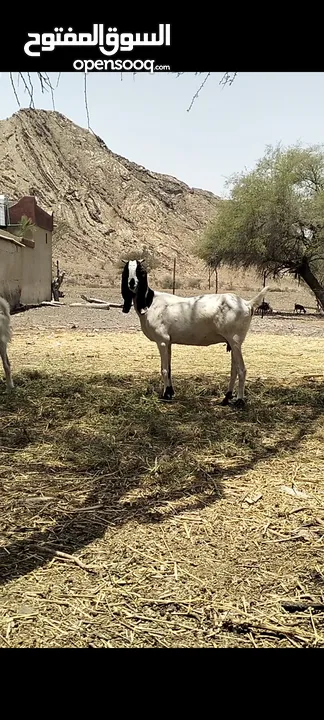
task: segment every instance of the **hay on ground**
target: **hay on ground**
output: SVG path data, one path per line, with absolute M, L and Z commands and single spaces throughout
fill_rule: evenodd
M 173 406 L 160 403 L 159 359 L 155 348 L 140 335 L 56 333 L 32 337 L 16 336 L 10 350 L 17 390 L 10 398 L 0 385 L 0 647 L 308 647 L 324 645 L 324 419 L 324 339 L 249 336 L 243 349 L 247 368 L 247 410 L 240 412 L 218 406 L 228 381 L 229 357 L 224 346 L 204 349 L 174 348 L 173 370 L 176 395 Z

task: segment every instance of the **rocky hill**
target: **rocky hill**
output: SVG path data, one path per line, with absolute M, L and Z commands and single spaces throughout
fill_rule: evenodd
M 120 256 L 137 247 L 145 246 L 154 252 L 167 273 L 172 267 L 176 255 L 178 271 L 186 275 L 201 273 L 202 265 L 192 254 L 200 234 L 217 209 L 219 198 L 209 192 L 189 187 L 175 178 L 152 172 L 110 151 L 99 137 L 75 124 L 58 112 L 41 110 L 23 109 L 0 123 L 0 192 L 8 195 L 10 199 L 17 199 L 24 194 L 35 194 L 39 203 L 48 212 L 54 211 L 55 231 L 53 241 L 53 260 L 59 257 L 62 269 L 77 280 L 103 277 L 116 273 L 115 264 Z

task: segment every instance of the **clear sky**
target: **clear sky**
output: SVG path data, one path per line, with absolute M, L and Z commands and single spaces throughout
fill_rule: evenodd
M 91 126 L 111 150 L 151 170 L 172 175 L 192 186 L 210 190 L 219 195 L 224 194 L 224 180 L 232 173 L 251 168 L 263 154 L 267 144 L 291 145 L 299 141 L 305 144 L 322 143 L 324 139 L 324 73 L 238 73 L 233 85 L 222 88 L 219 83 L 223 73 L 213 73 L 189 113 L 187 111 L 193 95 L 204 77 L 189 72 L 178 78 L 172 73 L 140 73 L 135 76 L 125 73 L 107 73 L 88 73 L 88 100 Z M 88 127 L 84 99 L 84 74 L 75 72 L 62 74 L 55 95 L 56 109 L 82 127 Z M 0 73 L 0 118 L 4 119 L 17 111 L 18 107 L 12 90 L 8 73 Z M 35 104 L 37 108 L 52 109 L 50 93 L 42 94 L 33 73 L 35 87 Z M 18 93 L 22 107 L 29 107 L 29 99 L 20 82 Z M 56 84 L 57 74 L 51 73 L 52 83 Z

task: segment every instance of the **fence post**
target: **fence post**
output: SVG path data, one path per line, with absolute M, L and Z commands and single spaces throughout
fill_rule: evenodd
M 264 271 L 263 276 L 263 287 L 265 287 L 266 283 L 266 275 L 267 275 L 266 271 Z M 262 305 L 261 316 L 262 320 L 264 315 L 263 308 L 263 304 L 264 300 L 262 300 Z
M 216 267 L 215 269 L 215 291 L 217 295 L 218 292 L 218 271 Z
M 176 274 L 176 257 L 174 258 L 173 273 L 173 294 L 175 294 L 175 290 Z

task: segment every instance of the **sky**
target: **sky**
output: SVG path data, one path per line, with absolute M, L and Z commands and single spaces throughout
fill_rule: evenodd
M 232 85 L 223 88 L 219 83 L 224 73 L 212 73 L 190 111 L 188 107 L 204 76 L 187 73 L 179 77 L 171 73 L 140 73 L 136 75 L 115 73 L 91 72 L 87 74 L 88 102 L 91 127 L 112 151 L 153 171 L 174 176 L 191 186 L 209 190 L 220 196 L 226 195 L 225 180 L 234 173 L 251 169 L 264 153 L 267 145 L 275 145 L 279 142 L 286 146 L 301 142 L 305 145 L 323 143 L 324 125 L 324 73 L 238 73 Z M 55 109 L 82 127 L 88 127 L 84 96 L 84 73 L 62 73 L 55 94 Z M 0 73 L 0 119 L 7 118 L 19 109 L 13 92 L 8 73 Z M 35 107 L 46 109 L 53 109 L 50 93 L 42 94 L 36 76 L 32 72 L 35 88 Z M 29 98 L 20 82 L 17 92 L 22 107 L 29 107 Z M 58 74 L 50 73 L 52 84 L 56 85 Z

